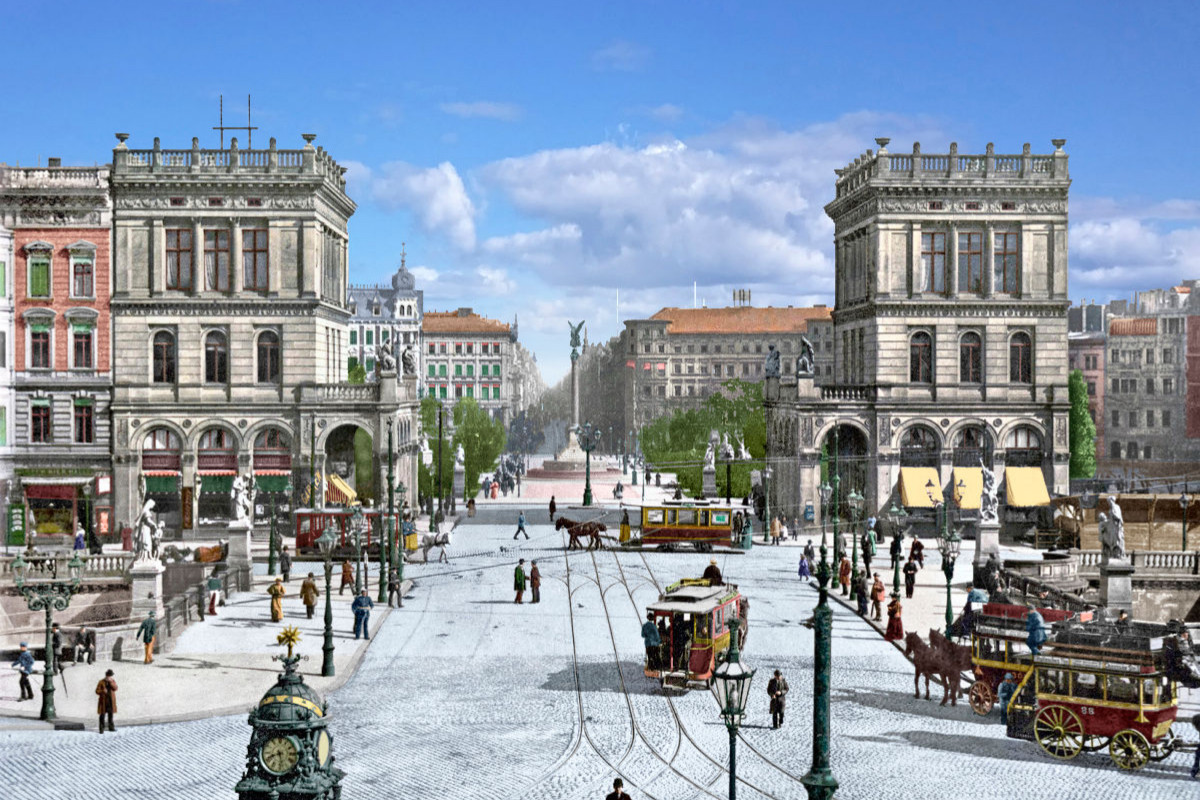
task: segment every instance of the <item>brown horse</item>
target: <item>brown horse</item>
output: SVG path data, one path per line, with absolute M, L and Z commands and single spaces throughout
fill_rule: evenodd
M 945 654 L 956 669 L 953 675 L 948 676 L 952 687 L 952 693 L 955 700 L 961 692 L 960 685 L 960 679 L 962 671 L 973 672 L 974 668 L 970 647 L 956 644 L 947 639 L 941 632 L 935 629 L 929 629 L 929 640 L 932 648 Z
M 568 550 L 584 548 L 580 538 L 586 537 L 588 539 L 587 550 L 602 549 L 600 533 L 607 530 L 604 524 L 596 521 L 578 522 L 565 517 L 559 517 L 554 524 L 557 531 L 566 528 L 569 535 Z
M 915 670 L 914 682 L 915 698 L 920 699 L 919 681 L 921 677 L 925 676 L 926 700 L 930 699 L 929 685 L 931 676 L 943 687 L 944 693 L 941 705 L 945 705 L 949 698 L 952 706 L 956 706 L 958 691 L 957 671 L 949 655 L 927 645 L 916 632 L 909 632 L 905 638 L 906 647 L 904 655 L 912 657 Z M 954 686 L 953 695 L 950 686 Z

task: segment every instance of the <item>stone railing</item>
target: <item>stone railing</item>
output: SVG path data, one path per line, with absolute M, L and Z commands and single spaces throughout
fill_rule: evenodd
M 1009 598 L 1016 602 L 1036 602 L 1042 605 L 1077 612 L 1096 608 L 1095 604 L 1089 603 L 1079 596 L 1062 590 L 1039 579 L 1003 568 L 1000 573 L 1000 579 Z
M 336 402 L 374 403 L 379 401 L 380 385 L 376 383 L 353 384 L 349 383 L 338 383 L 334 384 L 321 384 L 301 386 L 301 402 Z
M 107 167 L 8 167 L 0 167 L 0 188 L 80 188 L 107 189 L 108 171 Z
M 820 387 L 822 400 L 869 401 L 873 399 L 873 388 L 869 386 L 845 386 L 833 385 Z
M 1193 575 L 1200 574 L 1200 556 L 1197 552 L 1167 551 L 1132 551 L 1127 554 L 1136 572 L 1181 575 Z M 1098 574 L 1102 559 L 1100 550 L 1071 550 L 1072 554 L 1077 556 L 1080 573 Z
M 1068 156 L 1061 149 L 1066 140 L 1051 140 L 1056 149 L 1051 155 L 1033 155 L 1027 142 L 1021 154 L 995 154 L 993 145 L 989 143 L 985 155 L 958 155 L 957 143 L 951 143 L 949 154 L 922 154 L 919 143 L 914 144 L 912 154 L 891 154 L 886 149 L 889 139 L 875 139 L 881 145 L 877 154 L 869 149 L 844 168 L 837 171 L 838 176 L 836 192 L 838 197 L 849 195 L 872 179 L 937 177 L 950 179 L 961 177 L 974 179 L 994 177 L 1006 180 L 1017 178 L 1035 181 L 1068 179 Z
M 128 575 L 133 559 L 133 553 L 107 553 L 95 555 L 80 555 L 83 565 L 81 575 L 82 581 L 99 581 L 121 579 Z M 26 579 L 31 581 L 44 580 L 66 580 L 69 573 L 67 565 L 74 554 L 57 554 L 53 555 L 36 555 L 32 557 L 23 556 L 26 563 Z M 14 578 L 11 566 L 16 554 L 8 556 L 0 556 L 0 582 L 12 582 Z
M 167 150 L 161 148 L 159 138 L 155 138 L 153 148 L 148 150 L 127 149 L 124 142 L 128 135 L 120 134 L 121 143 L 113 152 L 113 170 L 115 174 L 136 173 L 146 171 L 157 173 L 205 173 L 214 171 L 256 174 L 267 173 L 323 175 L 341 190 L 345 190 L 344 169 L 321 147 L 312 147 L 311 140 L 314 136 L 304 135 L 308 143 L 304 148 L 295 150 L 279 150 L 275 138 L 270 139 L 269 148 L 262 150 L 239 150 L 236 137 L 232 139 L 228 150 L 209 150 L 200 148 L 198 138 L 193 138 L 191 150 Z

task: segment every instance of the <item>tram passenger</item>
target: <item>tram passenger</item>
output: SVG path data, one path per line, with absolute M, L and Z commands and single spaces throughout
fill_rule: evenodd
M 646 668 L 653 671 L 660 669 L 659 658 L 662 642 L 659 631 L 654 622 L 654 613 L 650 611 L 647 615 L 647 621 L 643 624 L 641 633 L 646 651 Z
M 713 557 L 708 565 L 702 574 L 702 579 L 707 580 L 710 586 L 720 586 L 724 585 L 722 573 L 717 565 L 717 560 Z
M 1027 643 L 1033 655 L 1038 655 L 1047 638 L 1044 619 L 1031 604 L 1026 619 Z
M 998 686 L 997 691 L 998 702 L 1000 710 L 1001 723 L 1007 725 L 1007 711 L 1009 703 L 1017 688 L 1017 684 L 1014 677 L 1013 673 L 1009 672 L 1005 674 L 1003 682 Z

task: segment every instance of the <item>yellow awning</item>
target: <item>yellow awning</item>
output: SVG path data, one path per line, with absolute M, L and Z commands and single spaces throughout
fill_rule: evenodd
M 1041 468 L 1035 467 L 1007 467 L 1005 473 L 1007 504 L 1014 507 L 1033 507 L 1046 506 L 1050 505 L 1050 499 Z
M 942 500 L 942 491 L 939 472 L 936 468 L 928 467 L 900 467 L 900 492 L 902 505 L 909 508 L 934 508 L 934 500 Z M 926 489 L 931 481 L 933 485 L 933 489 Z M 932 490 L 933 499 L 929 495 Z
M 327 488 L 326 491 L 326 502 L 349 504 L 353 502 L 357 496 L 355 490 L 350 487 L 339 475 L 331 472 L 326 475 Z
M 958 507 L 964 509 L 979 509 L 982 490 L 982 469 L 978 467 L 954 467 L 954 498 Z

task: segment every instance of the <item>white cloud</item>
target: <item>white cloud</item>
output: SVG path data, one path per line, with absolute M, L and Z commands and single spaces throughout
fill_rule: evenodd
M 592 52 L 592 63 L 594 68 L 600 70 L 636 71 L 642 68 L 649 59 L 651 51 L 645 46 L 623 40 L 617 40 L 604 47 Z
M 481 265 L 476 268 L 475 273 L 476 279 L 475 284 L 481 288 L 490 295 L 509 295 L 516 289 L 516 283 L 510 279 L 507 270 Z
M 670 103 L 666 103 L 653 108 L 648 109 L 647 113 L 652 117 L 660 121 L 669 122 L 677 120 L 683 115 L 684 111 L 682 107 Z
M 431 285 L 439 282 L 439 271 L 427 266 L 414 266 L 409 269 L 414 277 L 418 286 L 422 288 L 427 288 Z
M 376 202 L 389 209 L 405 209 L 414 215 L 426 230 L 442 234 L 461 250 L 469 251 L 475 248 L 475 208 L 455 167 L 447 161 L 433 168 L 421 168 L 402 162 L 390 162 L 380 167 L 380 174 L 370 176 L 371 195 Z
M 445 113 L 455 116 L 466 118 L 487 118 L 504 121 L 514 121 L 522 115 L 522 108 L 516 104 L 500 102 L 482 101 L 475 102 L 449 102 L 440 104 L 440 109 Z

